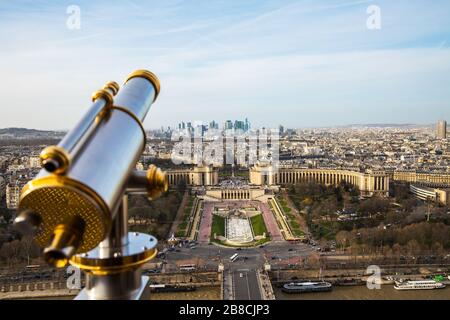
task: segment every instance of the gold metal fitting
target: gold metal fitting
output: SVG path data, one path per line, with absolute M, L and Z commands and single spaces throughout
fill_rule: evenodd
M 76 252 L 81 242 L 83 236 L 85 224 L 84 220 L 78 216 L 71 216 L 65 223 L 57 225 L 53 233 L 51 243 L 48 247 L 44 249 L 44 258 L 46 262 L 55 267 L 60 268 L 66 266 L 69 260 Z
M 151 82 L 153 86 L 155 89 L 155 94 L 154 101 L 155 101 L 160 91 L 160 82 L 156 75 L 150 71 L 141 69 L 142 70 L 137 70 L 133 72 L 130 74 L 125 82 L 126 83 L 131 79 L 137 77 L 145 78 L 146 79 L 150 82 Z
M 153 199 L 157 198 L 162 195 L 161 194 L 166 192 L 168 189 L 168 182 L 166 178 L 166 174 L 159 168 L 153 165 L 150 165 L 149 169 L 147 170 L 146 175 L 148 183 L 148 189 L 149 197 Z
M 112 251 L 110 255 L 105 255 L 99 247 L 97 247 L 90 251 L 82 254 L 77 254 L 72 257 L 69 262 L 72 265 L 94 275 L 103 276 L 135 270 L 156 256 L 157 252 L 157 239 L 150 235 L 136 232 L 129 232 L 127 236 L 128 240 L 128 243 L 126 247 L 108 248 Z
M 62 174 L 66 173 L 70 165 L 70 156 L 66 150 L 58 146 L 49 146 L 42 151 L 40 155 L 41 165 L 49 172 L 57 174 Z
M 119 110 L 120 111 L 125 113 L 131 117 L 137 123 L 141 129 L 144 138 L 143 151 L 145 151 L 146 143 L 147 139 L 147 135 L 144 127 L 141 120 L 131 111 L 128 109 L 120 106 L 114 105 L 111 109 Z
M 113 94 L 115 95 L 115 86 L 111 81 L 104 86 L 104 88 L 97 91 L 93 93 L 92 97 L 92 101 L 94 101 L 94 102 L 98 99 L 104 99 L 105 101 L 105 105 L 101 111 L 99 113 L 96 118 L 96 123 L 100 122 L 105 118 L 109 116 L 111 111 L 113 107 L 114 101 Z M 114 92 L 112 95 L 108 89 L 109 89 Z M 105 88 L 107 85 L 109 87 Z M 118 88 L 118 84 L 116 84 L 117 86 Z
M 113 96 L 110 92 L 105 89 L 101 89 L 99 90 L 98 90 L 92 94 L 92 101 L 96 102 L 95 101 L 100 98 L 105 100 L 106 104 L 105 103 L 105 107 L 110 108 L 113 106 Z
M 117 95 L 118 91 L 119 91 L 120 87 L 118 83 L 114 81 L 110 81 L 104 85 L 102 89 L 108 89 L 112 91 L 112 93 L 114 96 Z
M 83 255 L 74 255 L 68 262 L 72 265 L 86 272 L 93 273 L 91 274 L 102 276 L 114 274 L 136 269 L 140 267 L 155 257 L 157 253 L 157 249 L 151 249 L 142 253 L 140 257 L 134 257 L 102 259 L 92 259 L 92 261 L 96 263 L 88 262 L 88 259 L 83 259 Z
M 42 247 L 46 247 L 52 241 L 55 228 L 60 224 L 70 220 L 71 217 L 76 216 L 80 217 L 85 223 L 84 231 L 81 243 L 78 248 L 77 253 L 86 252 L 97 246 L 105 237 L 111 225 L 111 214 L 109 208 L 98 194 L 87 186 L 64 175 L 51 175 L 34 179 L 27 183 L 22 190 L 19 201 L 19 211 L 24 211 L 29 210 L 39 215 L 40 224 L 35 237 L 37 244 Z

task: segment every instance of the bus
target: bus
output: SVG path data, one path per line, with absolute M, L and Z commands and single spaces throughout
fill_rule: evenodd
M 195 271 L 196 269 L 196 265 L 194 264 L 186 264 L 184 265 L 180 265 L 179 268 L 180 271 L 189 272 Z
M 230 257 L 230 262 L 233 262 L 237 260 L 238 258 L 238 254 L 236 253 L 234 254 Z

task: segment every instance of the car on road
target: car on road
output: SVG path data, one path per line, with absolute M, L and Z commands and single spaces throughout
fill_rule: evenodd
M 243 249 L 241 248 L 240 247 L 235 250 L 240 251 Z
M 161 272 L 161 270 L 157 269 L 148 269 L 150 270 L 145 270 L 144 273 L 147 274 L 156 274 Z
M 293 248 L 289 248 L 288 251 L 291 252 L 295 250 Z
M 165 259 L 166 255 L 164 252 L 159 252 L 156 257 L 156 258 L 161 259 Z

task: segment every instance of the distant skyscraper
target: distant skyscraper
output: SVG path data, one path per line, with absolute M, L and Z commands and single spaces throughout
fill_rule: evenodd
M 211 121 L 209 125 L 209 129 L 218 129 L 218 123 L 213 120 L 214 121 Z
M 249 131 L 250 129 L 250 123 L 246 117 L 245 119 L 245 124 L 244 129 L 245 131 Z
M 281 125 L 279 125 L 279 133 L 280 135 L 284 133 L 284 127 Z
M 234 129 L 237 130 L 245 130 L 245 126 L 244 122 L 239 120 L 235 120 L 234 125 Z
M 224 124 L 224 128 L 225 130 L 229 130 L 233 129 L 233 122 L 230 120 L 226 120 L 226 122 Z
M 437 122 L 436 129 L 436 137 L 439 139 L 446 139 L 447 123 L 445 120 L 441 120 Z

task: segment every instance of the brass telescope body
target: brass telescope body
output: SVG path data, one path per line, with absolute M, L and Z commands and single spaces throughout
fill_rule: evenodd
M 160 83 L 154 74 L 145 70 L 137 70 L 128 77 L 121 90 L 116 82 L 110 82 L 92 95 L 93 104 L 82 119 L 61 141 L 58 145 L 45 148 L 40 155 L 43 168 L 35 178 L 26 184 L 21 193 L 19 203 L 19 215 L 16 219 L 16 225 L 23 230 L 33 230 L 37 243 L 45 248 L 44 257 L 52 266 L 63 267 L 68 261 L 96 275 L 121 272 L 125 267 L 129 271 L 152 258 L 156 253 L 156 239 L 141 237 L 152 244 L 144 245 L 144 253 L 134 250 L 128 235 L 126 191 L 146 190 L 150 198 L 155 198 L 167 190 L 167 183 L 164 172 L 152 165 L 147 172 L 137 172 L 134 168 L 146 144 L 146 137 L 142 122 L 159 93 Z M 88 260 L 95 255 L 95 260 Z

